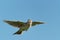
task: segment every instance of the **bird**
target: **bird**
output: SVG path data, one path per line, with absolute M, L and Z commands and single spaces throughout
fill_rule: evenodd
M 30 27 L 40 24 L 44 24 L 44 22 L 33 21 L 30 19 L 28 19 L 27 22 L 17 21 L 5 20 L 3 21 L 14 27 L 16 27 L 20 29 L 16 32 L 13 34 L 22 34 L 23 31 L 27 31 Z

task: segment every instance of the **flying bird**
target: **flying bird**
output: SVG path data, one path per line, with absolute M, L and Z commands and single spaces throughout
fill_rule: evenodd
M 4 22 L 8 23 L 8 24 L 18 28 L 20 29 L 16 32 L 13 34 L 22 34 L 23 31 L 27 31 L 30 27 L 40 24 L 44 24 L 44 22 L 38 22 L 36 21 L 32 22 L 32 20 L 28 19 L 28 21 L 27 22 L 17 21 L 16 21 L 4 20 Z

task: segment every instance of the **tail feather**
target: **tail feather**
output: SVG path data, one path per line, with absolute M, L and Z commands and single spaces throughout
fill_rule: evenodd
M 22 32 L 24 32 L 19 29 L 18 31 L 13 34 L 22 34 Z
M 22 34 L 22 31 L 14 33 L 15 34 Z

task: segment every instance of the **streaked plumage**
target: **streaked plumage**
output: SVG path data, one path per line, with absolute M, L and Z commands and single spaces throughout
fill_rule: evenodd
M 13 34 L 20 34 L 24 31 L 26 31 L 30 28 L 28 27 L 34 26 L 38 24 L 44 24 L 44 22 L 32 22 L 32 20 L 28 19 L 28 21 L 27 22 L 15 21 L 4 20 L 4 22 L 8 23 L 8 24 L 18 28 L 20 29 L 16 32 Z

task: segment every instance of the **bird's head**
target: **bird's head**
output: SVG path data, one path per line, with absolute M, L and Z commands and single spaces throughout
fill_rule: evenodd
M 29 23 L 32 23 L 32 20 L 30 19 L 29 18 L 27 22 Z
M 30 19 L 28 19 L 27 24 L 29 24 L 30 28 L 32 25 L 32 20 Z

